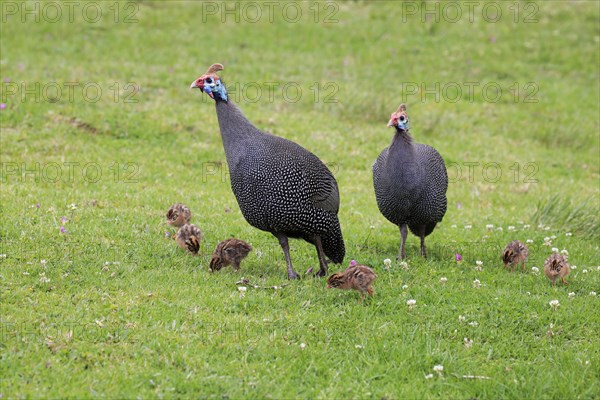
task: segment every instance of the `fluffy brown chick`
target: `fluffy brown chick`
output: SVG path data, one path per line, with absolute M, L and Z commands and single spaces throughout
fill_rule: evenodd
M 235 270 L 239 270 L 241 261 L 245 258 L 252 249 L 251 245 L 241 240 L 230 238 L 219 243 L 216 247 L 212 255 L 212 258 L 209 266 L 211 271 L 218 271 L 225 266 L 232 265 Z
M 198 255 L 202 234 L 199 228 L 192 224 L 184 224 L 178 231 L 175 236 L 175 239 L 178 245 L 185 250 L 186 250 L 195 255 Z
M 176 203 L 170 207 L 166 214 L 167 224 L 177 228 L 181 227 L 186 224 L 191 220 L 191 213 L 190 209 L 186 206 L 180 203 Z
M 371 297 L 373 294 L 373 290 L 371 286 L 372 282 L 376 279 L 376 275 L 372 269 L 364 265 L 359 265 L 351 262 L 351 264 L 345 271 L 331 275 L 327 281 L 327 288 L 336 288 L 344 290 L 349 290 L 351 289 L 360 291 L 361 295 L 361 302 L 364 298 L 367 292 Z
M 522 270 L 523 272 L 525 269 L 525 263 L 528 257 L 528 250 L 527 246 L 518 240 L 514 240 L 506 246 L 503 252 L 502 258 L 505 266 L 511 268 L 511 272 L 513 272 L 516 265 L 520 264 L 521 262 Z
M 561 254 L 557 253 L 552 253 L 546 260 L 544 264 L 544 272 L 547 277 L 551 280 L 553 285 L 555 285 L 558 278 L 560 278 L 563 284 L 567 285 L 567 283 L 563 278 L 568 275 L 570 271 L 570 266 L 565 256 Z

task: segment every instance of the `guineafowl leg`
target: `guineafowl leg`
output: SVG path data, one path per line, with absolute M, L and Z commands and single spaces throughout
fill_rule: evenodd
M 327 275 L 327 271 L 328 269 L 323 250 L 320 236 L 316 235 L 315 235 L 313 240 L 316 248 L 317 250 L 320 267 L 319 271 L 316 274 L 316 276 L 323 277 Z
M 420 236 L 420 246 L 421 255 L 425 258 L 427 258 L 427 256 L 425 244 L 425 238 L 424 227 L 421 231 Z
M 405 244 L 407 236 L 408 231 L 407 230 L 407 226 L 406 224 L 402 224 L 401 226 L 400 224 L 401 242 L 400 253 L 397 257 L 397 259 L 403 259 L 406 257 L 405 252 Z
M 285 256 L 287 267 L 288 279 L 299 279 L 299 275 L 295 272 L 292 266 L 291 259 L 289 252 L 289 248 L 288 239 L 284 234 L 278 233 L 279 234 L 274 234 L 277 238 L 283 250 Z

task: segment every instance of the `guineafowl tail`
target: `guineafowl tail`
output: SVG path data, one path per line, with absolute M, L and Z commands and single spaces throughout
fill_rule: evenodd
M 332 261 L 337 264 L 342 264 L 345 254 L 345 247 L 340 227 L 337 221 L 336 225 L 328 232 L 322 235 L 321 239 L 323 250 L 326 256 Z

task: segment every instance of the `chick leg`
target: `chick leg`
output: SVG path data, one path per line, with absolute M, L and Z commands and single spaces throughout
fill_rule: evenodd
M 328 268 L 327 263 L 325 259 L 324 253 L 320 236 L 316 235 L 315 235 L 313 240 L 316 248 L 317 250 L 320 267 L 319 271 L 316 274 L 316 276 L 323 277 L 327 275 L 327 272 Z
M 367 290 L 368 293 L 372 298 L 373 294 L 373 290 L 370 286 Z
M 277 238 L 283 250 L 285 256 L 287 267 L 288 279 L 299 279 L 299 275 L 294 271 L 291 261 L 289 251 L 288 237 L 280 233 L 276 233 L 278 234 L 274 234 Z
M 562 276 L 561 279 L 561 280 L 564 285 L 568 285 L 568 284 Z
M 405 244 L 407 236 L 407 228 L 406 224 L 402 224 L 400 227 L 401 239 L 401 243 L 400 252 L 397 257 L 397 259 L 405 259 L 406 256 L 405 251 Z

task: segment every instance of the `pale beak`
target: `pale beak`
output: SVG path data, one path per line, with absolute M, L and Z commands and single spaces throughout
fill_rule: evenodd
M 196 86 L 196 81 L 193 81 L 190 87 L 190 89 L 198 88 L 197 84 Z
M 393 121 L 391 118 L 387 125 L 389 127 L 393 127 L 394 125 Z

